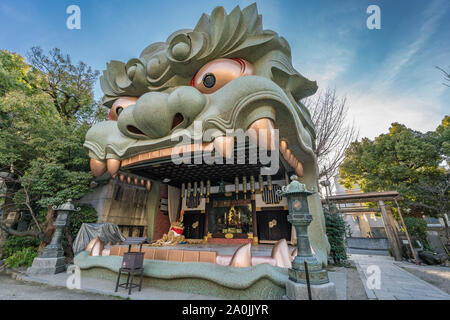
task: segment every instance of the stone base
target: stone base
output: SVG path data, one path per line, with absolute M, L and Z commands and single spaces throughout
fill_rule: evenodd
M 311 292 L 312 300 L 337 300 L 337 295 L 335 285 L 331 282 L 327 282 L 329 283 L 318 285 L 311 285 Z M 291 280 L 287 280 L 286 285 L 286 296 L 282 297 L 286 300 L 309 300 L 308 293 L 308 289 L 306 284 L 296 283 Z
M 27 274 L 30 275 L 55 274 L 65 272 L 66 268 L 65 261 L 65 257 L 51 258 L 40 258 L 38 257 L 33 260 L 33 263 L 31 267 L 27 269 Z

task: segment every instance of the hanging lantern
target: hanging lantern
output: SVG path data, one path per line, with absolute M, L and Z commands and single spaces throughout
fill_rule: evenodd
M 261 174 L 259 176 L 259 186 L 260 192 L 263 192 L 263 188 L 264 186 L 263 182 L 263 178 Z
M 181 188 L 181 198 L 184 198 L 185 192 L 185 183 L 182 183 Z
M 210 194 L 210 191 L 211 183 L 209 179 L 207 179 L 206 190 L 206 203 L 209 203 L 210 202 L 209 198 Z
M 267 176 L 268 190 L 271 191 L 272 191 L 272 180 L 270 175 Z
M 149 193 L 151 190 L 151 182 L 152 181 L 148 180 L 146 182 L 146 189 Z
M 146 180 L 142 179 L 140 181 L 141 186 L 144 186 L 145 185 L 145 181 Z
M 138 178 L 134 178 L 134 184 L 137 185 L 139 184 L 139 179 Z
M 202 179 L 200 182 L 200 192 L 199 190 L 200 197 L 203 197 L 204 195 L 204 182 Z
M 246 193 L 247 193 L 247 180 L 246 176 L 243 176 L 242 180 L 243 186 L 243 192 Z
M 187 187 L 187 198 L 190 198 L 191 196 L 191 182 L 188 182 Z
M 255 179 L 253 175 L 251 176 L 250 177 L 250 181 L 251 193 L 254 193 L 255 191 Z
M 126 180 L 128 184 L 131 184 L 131 177 L 129 176 L 127 176 Z
M 120 182 L 124 182 L 125 178 L 125 177 L 126 176 L 121 174 L 119 177 Z
M 193 185 L 193 196 L 196 197 L 197 195 L 197 181 L 195 181 Z

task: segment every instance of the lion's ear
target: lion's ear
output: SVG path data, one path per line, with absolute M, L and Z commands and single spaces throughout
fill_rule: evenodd
M 302 99 L 315 94 L 318 88 L 316 81 L 311 81 L 304 77 L 294 70 L 289 70 L 284 64 L 278 63 L 275 61 L 271 68 L 273 81 L 277 83 L 281 87 L 290 92 L 296 101 L 300 101 Z

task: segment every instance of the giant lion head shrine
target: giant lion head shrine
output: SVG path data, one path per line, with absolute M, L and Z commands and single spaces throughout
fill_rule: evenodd
M 289 43 L 274 31 L 264 29 L 255 4 L 241 10 L 238 6 L 228 14 L 220 6 L 209 15 L 203 14 L 193 30 L 183 29 L 170 34 L 166 41 L 151 44 L 126 62 L 110 61 L 100 80 L 104 95 L 103 104 L 110 109 L 109 120 L 95 124 L 87 133 L 84 146 L 88 151 L 97 187 L 92 196 L 101 212 L 101 221 L 116 224 L 125 237 L 145 237 L 154 243 L 142 247 L 146 267 L 143 272 L 144 281 L 165 288 L 176 287 L 181 290 L 240 298 L 281 298 L 286 295 L 286 280 L 293 278 L 287 274 L 297 254 L 297 239 L 306 238 L 309 248 L 300 248 L 312 257 L 311 273 L 320 272 L 318 285 L 329 281 L 322 267 L 327 264 L 328 243 L 321 203 L 318 193 L 318 166 L 313 150 L 315 146 L 315 132 L 308 109 L 299 101 L 317 92 L 317 85 L 293 68 Z M 128 246 L 112 245 L 94 255 L 86 251 L 76 256 L 76 263 L 86 273 L 113 278 L 122 257 Z M 304 202 L 296 201 L 295 207 L 303 204 L 310 218 L 307 234 L 298 234 L 289 216 L 289 197 L 281 196 L 294 183 L 311 192 L 304 194 Z M 276 244 L 270 256 L 256 256 L 251 249 L 266 244 Z M 236 252 L 216 252 L 213 245 L 241 245 Z

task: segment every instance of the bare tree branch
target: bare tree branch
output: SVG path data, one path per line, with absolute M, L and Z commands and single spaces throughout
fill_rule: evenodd
M 7 226 L 7 225 L 0 221 L 0 229 L 7 233 L 8 234 L 23 237 L 29 236 L 37 238 L 42 241 L 47 240 L 45 239 L 45 235 L 43 232 L 31 231 L 23 231 L 21 232 L 13 229 Z
M 441 71 L 444 75 L 444 80 L 448 82 L 448 84 L 446 83 L 444 83 L 442 84 L 448 87 L 450 87 L 450 71 L 448 72 L 444 70 L 444 69 L 437 66 L 435 66 L 437 69 Z
M 316 97 L 305 99 L 303 102 L 310 112 L 312 120 L 315 126 L 316 132 L 316 146 L 315 153 L 318 159 L 319 171 L 319 179 L 326 177 L 331 177 L 335 176 L 345 157 L 345 151 L 350 144 L 357 139 L 358 135 L 355 123 L 347 124 L 347 115 L 348 109 L 346 105 L 346 98 L 339 98 L 336 94 L 336 90 L 328 88 L 323 92 L 319 93 Z

